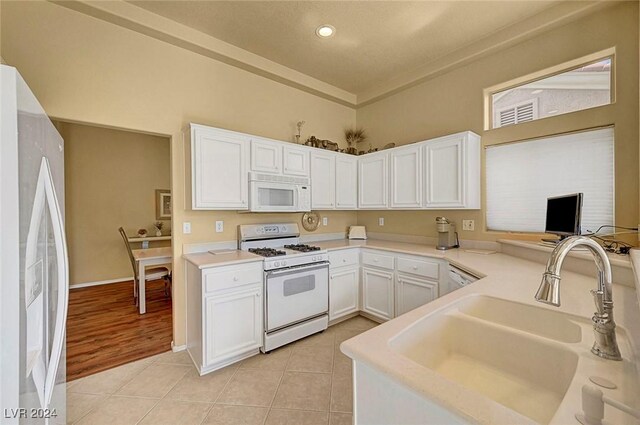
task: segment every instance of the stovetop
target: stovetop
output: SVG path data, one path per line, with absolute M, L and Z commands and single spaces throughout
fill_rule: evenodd
M 317 251 L 321 250 L 321 248 L 316 246 L 312 246 L 304 244 L 290 244 L 288 245 L 284 245 L 284 248 L 300 252 L 310 252 Z
M 285 251 L 273 248 L 263 247 L 260 247 L 256 248 L 249 248 L 248 251 L 255 254 L 260 255 L 264 257 L 269 257 L 282 256 L 287 254 Z

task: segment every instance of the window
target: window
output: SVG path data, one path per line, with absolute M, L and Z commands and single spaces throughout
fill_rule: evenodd
M 557 67 L 558 71 L 550 70 L 544 71 L 536 75 L 519 79 L 522 83 L 514 82 L 502 84 L 502 88 L 486 90 L 490 97 L 491 119 L 491 128 L 497 128 L 524 122 L 586 109 L 612 103 L 612 56 L 575 65 L 577 61 Z
M 582 216 L 582 231 L 595 231 L 600 225 L 614 225 L 614 128 L 606 128 L 515 143 L 491 146 L 486 149 L 487 229 L 499 231 L 545 232 L 546 198 L 579 192 L 584 193 Z

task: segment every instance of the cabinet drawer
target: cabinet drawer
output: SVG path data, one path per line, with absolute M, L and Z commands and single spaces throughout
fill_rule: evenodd
M 205 292 L 208 293 L 241 285 L 256 283 L 262 283 L 263 279 L 263 273 L 262 262 L 257 263 L 250 263 L 242 265 L 216 268 L 209 269 L 203 272 L 204 278 Z
M 412 258 L 402 257 L 398 257 L 397 271 L 431 278 L 437 280 L 439 277 L 439 264 L 436 262 Z
M 357 249 L 342 249 L 344 250 L 333 251 L 329 252 L 329 259 L 331 268 L 335 268 L 344 266 L 357 265 L 359 261 Z
M 393 256 L 381 254 L 377 252 L 363 251 L 362 254 L 362 261 L 363 265 L 368 265 L 381 268 L 392 270 L 394 269 L 394 258 Z

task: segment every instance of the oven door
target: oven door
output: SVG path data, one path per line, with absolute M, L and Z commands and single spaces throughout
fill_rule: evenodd
M 250 210 L 260 212 L 284 212 L 289 211 L 294 212 L 298 210 L 298 189 L 297 185 L 284 183 L 270 182 L 250 181 Z
M 265 324 L 267 333 L 284 327 L 328 312 L 328 292 L 329 270 L 328 262 L 289 269 L 277 270 L 266 272 L 266 301 Z

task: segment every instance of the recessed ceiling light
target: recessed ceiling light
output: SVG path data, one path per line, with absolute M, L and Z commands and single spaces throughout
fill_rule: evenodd
M 316 35 L 322 38 L 327 38 L 333 36 L 335 33 L 335 29 L 332 25 L 325 24 L 320 26 L 316 29 Z
M 532 91 L 531 95 L 532 94 L 538 94 L 542 92 L 544 90 L 539 89 Z

